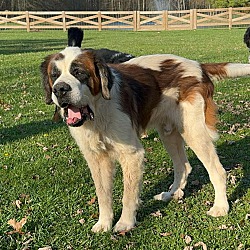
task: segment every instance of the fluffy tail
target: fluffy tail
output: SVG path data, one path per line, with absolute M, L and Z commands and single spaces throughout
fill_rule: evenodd
M 83 30 L 80 29 L 75 27 L 71 27 L 73 28 L 69 28 L 68 33 L 68 46 L 75 47 L 79 47 L 80 49 L 81 45 L 83 38 Z
M 249 76 L 250 74 L 250 64 L 230 63 L 210 63 L 206 64 L 201 64 L 202 69 L 205 74 L 208 75 L 211 80 L 219 80 L 227 78 L 232 78 L 245 76 Z
M 245 76 L 249 76 L 250 74 L 250 64 L 230 63 L 211 63 L 207 64 L 201 64 L 201 66 L 203 74 L 207 75 L 211 80 L 219 80 L 228 78 L 232 78 Z M 207 131 L 209 135 L 214 141 L 218 139 L 218 135 L 216 131 L 215 126 L 217 122 L 216 115 L 216 106 L 213 101 L 212 98 L 209 98 L 205 99 L 206 104 L 205 115 Z

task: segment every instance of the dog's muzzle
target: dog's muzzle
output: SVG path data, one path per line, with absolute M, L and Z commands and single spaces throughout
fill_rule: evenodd
M 72 90 L 71 86 L 64 82 L 58 82 L 53 88 L 53 92 L 57 98 L 58 103 L 60 107 L 64 109 L 64 120 L 68 126 L 77 127 L 81 126 L 85 121 L 94 119 L 94 114 L 93 112 L 88 105 L 87 105 L 83 107 L 76 107 L 78 106 L 72 104 L 69 99 L 67 94 Z
M 54 85 L 52 90 L 54 94 L 57 98 L 58 104 L 61 105 L 59 106 L 63 108 L 67 106 L 68 106 L 68 102 L 67 97 L 68 91 L 69 93 L 72 89 L 70 85 L 64 82 L 59 82 L 59 84 L 58 82 L 55 86 Z

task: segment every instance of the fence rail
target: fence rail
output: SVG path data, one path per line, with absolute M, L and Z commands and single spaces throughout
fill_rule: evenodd
M 139 31 L 144 30 L 190 30 L 209 27 L 218 28 L 222 27 L 225 28 L 241 27 L 250 25 L 250 7 L 243 8 L 231 8 L 209 9 L 196 9 L 177 11 L 169 11 L 165 10 L 161 11 L 87 11 L 56 11 L 50 12 L 40 11 L 33 12 L 35 11 L 0 11 L 0 29 L 26 29 L 27 31 L 45 29 L 63 29 L 65 32 L 69 27 L 76 26 L 85 29 L 96 29 L 100 31 L 106 29 L 119 29 Z

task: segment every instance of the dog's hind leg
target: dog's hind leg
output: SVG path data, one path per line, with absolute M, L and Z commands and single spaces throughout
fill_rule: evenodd
M 208 212 L 208 214 L 215 217 L 227 215 L 229 208 L 226 193 L 226 172 L 222 166 L 220 162 L 213 143 L 213 137 L 216 133 L 208 128 L 205 122 L 204 107 L 204 102 L 203 98 L 198 94 L 196 98 L 192 103 L 186 101 L 181 103 L 182 108 L 183 112 L 183 131 L 182 136 L 186 142 L 194 152 L 205 167 L 209 175 L 211 181 L 213 185 L 215 192 L 215 196 L 214 205 Z
M 170 188 L 169 192 L 163 192 L 153 197 L 158 200 L 168 201 L 173 198 L 175 199 L 179 199 L 183 197 L 184 193 L 182 190 L 184 189 L 187 182 L 187 177 L 191 171 L 191 167 L 186 156 L 185 152 L 184 143 L 183 139 L 178 131 L 169 124 L 168 125 L 161 127 L 157 129 L 161 139 L 173 162 L 174 170 L 174 181 Z
M 114 228 L 114 232 L 119 232 L 132 229 L 135 225 L 136 221 L 136 214 L 140 201 L 140 193 L 142 181 L 144 162 L 144 149 L 138 141 L 136 146 L 123 145 L 123 149 L 119 151 L 119 161 L 121 165 L 123 173 L 124 191 L 123 198 L 122 203 L 123 201 L 123 207 L 121 216 Z
M 99 209 L 99 219 L 97 223 L 93 226 L 92 231 L 95 232 L 107 231 L 112 228 L 113 214 L 112 204 L 113 202 L 112 196 L 113 182 L 115 167 L 114 163 L 110 159 L 106 152 L 96 153 L 89 151 L 84 153 L 85 159 L 87 160 L 94 182 L 98 199 Z

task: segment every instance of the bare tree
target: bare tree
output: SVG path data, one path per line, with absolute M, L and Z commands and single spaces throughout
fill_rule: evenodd
M 0 0 L 0 10 L 9 10 L 24 11 L 22 10 L 37 11 L 39 10 L 44 11 L 51 11 L 56 10 L 61 11 L 74 10 L 91 11 L 106 10 L 110 11 L 129 10 L 165 10 L 163 9 L 172 10 L 180 10 L 198 8 L 209 8 L 211 0 L 80 0 L 53 0 L 49 1 L 41 0 Z
M 1 0 L 0 3 L 0 10 L 7 10 L 8 8 L 7 4 L 5 0 Z

